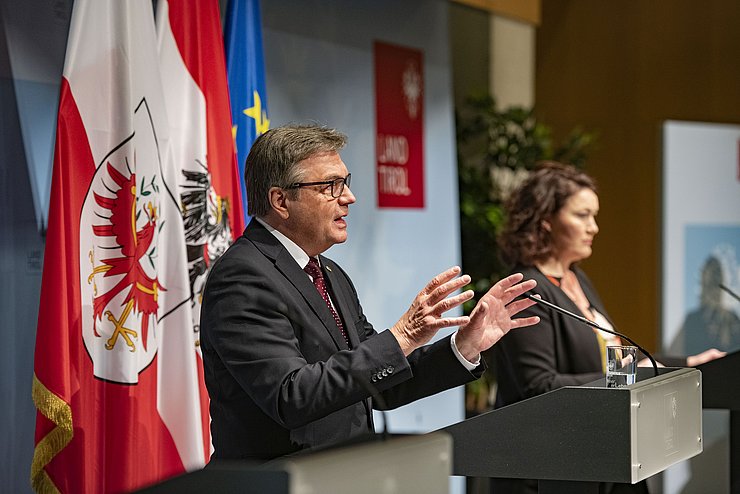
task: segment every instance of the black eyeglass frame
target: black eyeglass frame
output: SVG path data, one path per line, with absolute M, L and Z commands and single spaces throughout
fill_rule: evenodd
M 303 187 L 324 185 L 325 186 L 331 186 L 330 191 L 331 198 L 339 198 L 343 193 L 345 186 L 350 186 L 351 178 L 352 174 L 350 172 L 346 177 L 342 177 L 331 180 L 311 182 L 301 182 L 288 185 L 285 189 L 293 189 Z M 338 186 L 340 191 L 335 195 L 335 191 Z

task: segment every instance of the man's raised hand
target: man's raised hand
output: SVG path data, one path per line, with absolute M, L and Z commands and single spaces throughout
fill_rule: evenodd
M 535 287 L 537 282 L 533 280 L 522 281 L 524 275 L 517 273 L 501 280 L 492 287 L 479 301 L 471 313 L 469 322 L 459 328 L 455 341 L 456 345 L 462 356 L 471 362 L 476 361 L 480 353 L 491 347 L 512 329 L 533 325 L 539 323 L 539 316 L 513 319 L 516 314 L 536 303 L 528 299 L 514 300 L 519 296 Z
M 471 289 L 456 295 L 450 295 L 471 282 L 469 275 L 458 276 L 462 270 L 455 266 L 434 277 L 415 298 L 408 310 L 390 330 L 398 341 L 405 355 L 409 355 L 413 351 L 427 343 L 442 328 L 453 326 L 463 326 L 469 324 L 470 318 L 466 316 L 452 317 L 443 317 L 443 313 L 461 305 L 475 295 Z

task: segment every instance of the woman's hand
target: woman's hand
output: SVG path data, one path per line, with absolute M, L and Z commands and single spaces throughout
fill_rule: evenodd
M 724 357 L 727 353 L 714 348 L 705 351 L 698 354 L 693 355 L 686 358 L 686 363 L 687 367 L 695 367 L 697 366 L 715 359 Z

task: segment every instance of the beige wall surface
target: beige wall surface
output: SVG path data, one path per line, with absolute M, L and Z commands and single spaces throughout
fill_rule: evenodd
M 736 0 L 710 0 L 703 2 L 672 0 L 597 2 L 590 0 L 547 0 L 542 3 L 542 22 L 537 32 L 535 100 L 538 116 L 553 128 L 558 139 L 577 125 L 599 132 L 598 147 L 591 155 L 586 169 L 599 181 L 601 202 L 600 233 L 595 243 L 593 257 L 582 264 L 598 288 L 615 324 L 649 349 L 657 348 L 660 301 L 661 151 L 660 125 L 666 119 L 740 123 L 740 3 Z
M 458 3 L 468 5 L 472 7 L 493 13 L 503 15 L 533 24 L 539 24 L 541 17 L 541 0 L 452 0 Z

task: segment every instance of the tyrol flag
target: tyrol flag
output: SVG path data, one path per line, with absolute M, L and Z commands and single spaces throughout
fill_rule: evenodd
M 269 129 L 270 121 L 268 117 L 266 88 L 265 84 L 264 65 L 259 0 L 228 0 L 225 31 L 228 81 L 231 99 L 232 130 L 237 152 L 237 165 L 242 186 L 243 208 L 246 214 L 248 210 L 246 201 L 247 197 L 243 171 L 244 164 L 252 144 L 257 137 Z
M 31 482 L 36 491 L 86 493 L 130 491 L 205 464 L 210 445 L 204 432 L 198 356 L 193 335 L 191 297 L 180 192 L 183 175 L 175 160 L 160 71 L 151 0 L 75 0 L 60 95 L 51 196 L 34 364 L 33 399 L 38 412 Z

